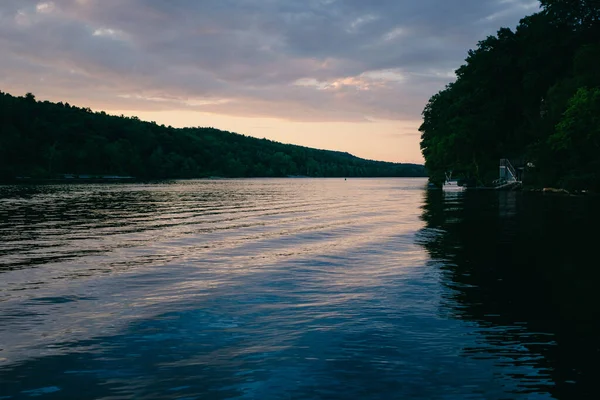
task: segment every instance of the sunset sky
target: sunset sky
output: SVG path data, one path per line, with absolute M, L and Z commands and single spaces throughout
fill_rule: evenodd
M 365 158 L 403 162 L 422 162 L 419 146 L 420 114 L 429 97 L 454 79 L 454 70 L 463 62 L 469 48 L 502 26 L 514 27 L 521 18 L 540 9 L 537 1 L 528 0 L 56 0 L 52 1 L 0 0 L 0 90 L 19 96 L 32 91 L 38 99 L 64 102 L 116 114 L 132 115 L 173 126 L 209 126 L 289 143 L 349 152 Z

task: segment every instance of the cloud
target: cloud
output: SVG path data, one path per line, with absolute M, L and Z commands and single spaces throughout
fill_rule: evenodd
M 0 7 L 0 89 L 15 92 L 31 91 L 42 97 L 68 101 L 98 109 L 165 110 L 186 109 L 230 115 L 272 117 L 302 121 L 367 121 L 371 119 L 413 120 L 418 118 L 427 98 L 453 79 L 453 73 L 476 42 L 505 25 L 514 26 L 522 16 L 536 11 L 537 2 L 530 0 L 464 0 L 457 2 L 442 0 L 401 1 L 395 0 L 221 0 L 207 1 L 185 0 L 57 0 L 51 1 L 3 0 Z

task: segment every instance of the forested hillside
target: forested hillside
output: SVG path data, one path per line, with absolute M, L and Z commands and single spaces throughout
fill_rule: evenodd
M 426 176 L 422 165 L 380 162 L 361 159 L 346 153 L 320 150 L 259 139 L 211 128 L 188 128 L 178 129 L 122 116 L 113 116 L 61 103 L 39 102 L 31 93 L 19 98 L 0 92 L 0 178 L 5 180 L 16 177 L 53 178 L 66 174 L 107 175 L 127 175 L 142 179 L 183 178 L 196 178 L 212 176 L 233 177 L 276 177 L 292 175 L 319 177 L 405 177 Z
M 498 177 L 498 163 L 500 158 L 508 158 L 525 167 L 525 181 L 533 185 L 600 190 L 600 0 L 542 0 L 540 12 L 522 19 L 515 31 L 505 28 L 500 29 L 497 34 L 480 42 L 475 50 L 469 51 L 466 63 L 456 71 L 457 80 L 432 97 L 423 112 L 422 136 L 421 146 L 432 181 L 440 181 L 448 169 L 480 183 L 488 183 Z

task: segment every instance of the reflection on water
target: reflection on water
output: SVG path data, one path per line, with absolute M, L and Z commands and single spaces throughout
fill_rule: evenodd
M 595 262 L 596 230 L 600 221 L 599 202 L 597 198 L 578 198 L 511 192 L 487 192 L 465 193 L 463 197 L 450 199 L 437 192 L 428 192 L 423 215 L 428 227 L 422 232 L 421 242 L 439 265 L 444 277 L 440 282 L 449 290 L 444 293 L 444 307 L 453 318 L 476 323 L 481 337 L 477 345 L 462 350 L 471 357 L 493 360 L 496 365 L 518 368 L 510 374 L 524 391 L 545 392 L 556 398 L 597 398 L 598 357 L 600 353 L 599 326 L 600 297 L 597 290 L 600 273 Z
M 450 196 L 438 191 L 426 191 L 424 179 L 325 179 L 191 181 L 149 185 L 0 186 L 0 398 L 95 399 L 140 398 L 166 399 L 237 398 L 259 399 L 416 398 L 583 398 L 597 394 L 592 380 L 597 376 L 598 298 L 593 286 L 598 277 L 592 255 L 595 236 L 585 231 L 598 226 L 598 200 L 505 193 L 461 193 Z

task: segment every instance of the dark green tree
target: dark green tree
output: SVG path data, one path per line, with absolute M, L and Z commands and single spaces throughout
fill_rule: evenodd
M 456 70 L 457 80 L 430 99 L 423 112 L 421 147 L 431 179 L 439 183 L 447 171 L 454 171 L 466 178 L 488 184 L 496 178 L 499 158 L 509 158 L 523 165 L 536 165 L 526 176 L 531 184 L 568 186 L 578 175 L 576 187 L 597 187 L 599 177 L 594 171 L 595 166 L 576 146 L 569 151 L 565 146 L 571 135 L 586 129 L 590 132 L 595 131 L 593 118 L 583 118 L 583 110 L 590 112 L 594 106 L 592 92 L 580 92 L 581 87 L 590 90 L 600 87 L 600 75 L 597 71 L 600 60 L 600 22 L 599 18 L 600 2 L 591 0 L 542 0 L 542 12 L 523 18 L 514 32 L 506 28 L 480 42 L 475 50 L 469 51 L 465 64 Z M 573 127 L 577 118 L 579 130 L 566 129 L 566 111 Z
M 191 128 L 177 129 L 142 121 L 135 117 L 112 116 L 102 112 L 94 113 L 88 108 L 78 108 L 68 104 L 39 101 L 30 93 L 21 98 L 0 92 L 0 178 L 4 180 L 17 177 L 56 178 L 66 174 L 83 175 L 111 175 L 132 176 L 144 179 L 197 178 L 213 176 L 234 177 L 255 177 L 296 175 L 319 176 L 394 176 L 426 176 L 423 166 L 411 164 L 398 164 L 365 160 L 346 153 L 320 150 L 274 142 L 210 128 Z

